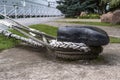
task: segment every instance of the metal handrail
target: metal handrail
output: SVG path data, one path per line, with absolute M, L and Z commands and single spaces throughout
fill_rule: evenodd
M 10 6 L 10 5 L 0 5 L 0 7 L 3 7 L 3 10 L 2 11 L 0 11 L 0 13 L 4 13 L 4 15 L 7 15 L 7 16 L 15 16 L 15 18 L 17 18 L 17 16 L 19 16 L 19 14 L 18 14 L 19 10 L 23 11 L 21 13 L 23 13 L 22 15 L 25 17 L 27 14 L 29 17 L 30 15 L 37 15 L 36 17 L 39 15 L 39 16 L 44 16 L 44 15 L 51 16 L 51 15 L 56 15 L 57 16 L 61 15 L 60 11 L 56 9 L 55 7 L 53 8 L 53 7 L 43 6 L 43 5 L 38 5 L 36 4 L 37 6 L 33 6 L 31 7 L 31 6 Z M 11 10 L 7 10 L 7 8 L 11 8 Z M 28 11 L 28 8 L 30 8 L 31 10 Z M 35 11 L 31 11 L 32 10 L 35 9 Z M 38 8 L 39 6 L 40 8 Z M 41 7 L 43 7 L 42 9 Z M 23 10 L 21 10 L 22 8 Z M 50 12 L 48 13 L 48 12 Z M 44 8 L 45 8 L 45 9 Z M 35 13 L 35 14 L 34 14 Z M 42 15 L 41 15 L 42 14 Z

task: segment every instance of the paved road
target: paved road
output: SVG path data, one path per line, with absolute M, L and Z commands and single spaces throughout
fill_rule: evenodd
M 101 22 L 101 20 L 99 19 L 71 19 L 67 18 L 69 19 L 60 19 L 56 21 L 60 21 L 71 22 L 75 22 L 73 21 L 77 22 L 75 21 L 86 22 Z
M 54 21 L 62 18 L 64 17 L 46 17 L 42 18 L 43 17 L 39 18 L 26 18 L 16 19 L 12 19 L 26 26 L 32 25 L 35 24 L 42 24 L 46 23 L 50 21 Z M 8 29 L 8 27 L 0 24 L 0 29 Z M 9 23 L 9 20 L 0 20 L 0 21 L 4 22 L 2 21 L 8 21 Z
M 6 25 L 0 24 L 0 29 L 5 30 L 9 28 L 5 26 Z
M 58 19 L 62 18 L 64 17 L 45 17 L 43 18 L 28 18 L 22 19 L 24 18 L 20 19 L 13 19 L 16 21 L 27 26 L 35 24 L 43 24 L 50 21 L 54 21 Z

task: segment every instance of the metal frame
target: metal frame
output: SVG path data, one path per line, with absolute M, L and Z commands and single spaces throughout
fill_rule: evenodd
M 18 4 L 14 5 L 10 4 L 12 5 L 7 5 L 4 1 L 4 4 L 0 4 L 0 13 L 5 14 L 3 15 L 8 16 L 12 18 L 12 17 L 17 18 L 21 18 L 19 17 L 23 18 L 22 17 L 24 18 L 29 17 L 29 18 L 36 17 L 45 17 L 58 16 L 62 16 L 62 13 L 57 9 L 56 8 L 56 7 L 49 6 L 44 4 L 37 3 L 27 0 L 26 1 L 25 5 L 20 5 Z

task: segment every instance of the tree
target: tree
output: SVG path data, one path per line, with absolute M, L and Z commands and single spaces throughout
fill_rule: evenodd
M 59 5 L 56 7 L 60 10 L 61 10 L 62 13 L 66 15 L 66 17 L 74 17 L 80 15 L 80 14 L 82 11 L 89 12 L 89 13 L 92 12 L 93 13 L 95 9 L 98 9 L 98 5 L 100 1 L 98 0 L 59 0 L 61 1 L 57 1 Z
M 100 12 L 98 12 L 102 14 L 107 12 L 106 8 L 108 1 L 109 0 L 99 0 L 101 1 L 99 5 L 99 8 Z
M 60 11 L 68 17 L 73 16 L 74 16 L 78 13 L 79 13 L 80 8 L 79 7 L 80 5 L 80 1 L 78 0 L 61 0 L 59 1 L 58 2 L 59 6 L 56 7 L 60 10 L 62 10 Z
M 120 9 L 120 0 L 111 0 L 110 5 L 111 10 Z
M 109 2 L 110 10 L 114 11 L 112 10 L 120 9 L 120 0 L 101 0 L 101 3 L 106 4 L 108 4 Z

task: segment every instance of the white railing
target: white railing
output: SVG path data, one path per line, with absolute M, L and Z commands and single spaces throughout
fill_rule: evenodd
M 0 5 L 0 13 L 1 13 L 8 16 L 12 18 L 26 18 L 31 17 L 29 18 L 34 17 L 48 17 L 57 16 L 61 16 L 62 14 L 59 10 L 54 7 L 50 7 L 43 5 L 35 5 L 37 4 L 30 6 L 25 5 L 27 6 L 14 6 L 16 5 L 12 6 L 4 5 Z

